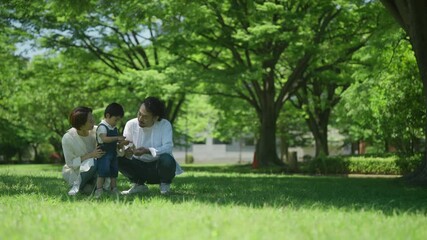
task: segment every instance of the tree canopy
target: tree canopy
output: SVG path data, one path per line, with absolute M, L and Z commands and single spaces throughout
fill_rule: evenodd
M 126 109 L 125 119 L 134 117 L 140 101 L 148 95 L 158 95 L 167 102 L 168 118 L 176 125 L 177 137 L 185 135 L 196 141 L 209 132 L 220 140 L 252 134 L 256 139 L 256 153 L 263 166 L 283 163 L 278 156 L 277 137 L 291 144 L 301 135 L 301 129 L 309 129 L 313 136 L 317 154 L 328 154 L 328 125 L 342 128 L 351 141 L 366 140 L 387 142 L 407 150 L 414 149 L 409 143 L 421 137 L 419 132 L 424 130 L 425 111 L 420 111 L 420 94 L 418 78 L 407 44 L 387 45 L 403 41 L 402 33 L 393 25 L 378 1 L 296 1 L 239 1 L 233 0 L 207 1 L 83 1 L 14 1 L 1 1 L 1 51 L 2 92 L 0 96 L 1 122 L 13 126 L 11 130 L 1 129 L 2 136 L 14 131 L 15 142 L 23 141 L 29 144 L 49 142 L 60 152 L 59 138 L 69 126 L 67 120 L 68 112 L 77 105 L 87 105 L 93 107 L 98 118 L 105 105 L 113 101 L 122 103 Z M 16 47 L 36 47 L 43 50 L 39 55 L 26 59 L 17 55 Z M 300 127 L 301 119 L 305 119 L 308 128 Z M 414 48 L 413 35 L 408 40 Z M 409 108 L 405 104 L 409 101 L 413 103 Z

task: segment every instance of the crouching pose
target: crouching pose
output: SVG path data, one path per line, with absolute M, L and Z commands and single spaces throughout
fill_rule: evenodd
M 159 184 L 160 194 L 167 194 L 170 190 L 170 186 L 175 176 L 183 172 L 179 165 L 175 160 L 172 154 L 173 145 L 172 136 L 172 127 L 170 122 L 164 118 L 165 112 L 165 108 L 164 103 L 157 98 L 153 97 L 148 97 L 142 103 L 139 109 L 137 117 L 128 121 L 125 126 L 123 135 L 129 141 L 133 143 L 133 146 L 126 149 L 124 157 L 118 158 L 119 170 L 124 176 L 128 178 L 133 185 L 130 189 L 122 192 L 122 194 L 131 194 L 140 192 L 144 192 L 148 190 L 147 184 Z
M 68 193 L 70 195 L 75 195 L 79 192 L 91 193 L 95 186 L 97 176 L 95 163 L 96 159 L 104 155 L 104 151 L 97 148 L 96 143 L 94 120 L 92 113 L 92 109 L 87 107 L 77 107 L 69 114 L 69 120 L 72 127 L 64 135 L 62 139 L 62 145 L 65 161 L 62 171 L 62 175 L 71 188 Z

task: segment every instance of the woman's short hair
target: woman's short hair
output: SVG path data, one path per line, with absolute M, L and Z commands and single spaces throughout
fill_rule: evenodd
M 88 107 L 80 106 L 73 109 L 69 116 L 69 121 L 72 127 L 79 129 L 84 125 L 85 125 L 88 119 L 89 112 L 90 113 L 92 113 L 92 109 Z
M 153 116 L 158 116 L 158 121 L 159 121 L 163 118 L 165 118 L 165 104 L 159 98 L 155 97 L 146 97 L 148 98 L 144 99 L 141 105 L 144 104 L 145 107 L 147 111 L 153 114 Z

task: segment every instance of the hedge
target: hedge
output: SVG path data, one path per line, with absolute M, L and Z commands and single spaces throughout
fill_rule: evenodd
M 403 175 L 413 171 L 423 162 L 423 155 L 421 154 L 410 156 L 389 155 L 384 157 L 364 156 L 345 156 L 323 157 L 317 157 L 308 162 L 306 169 L 307 172 L 314 174 L 374 174 L 397 175 Z

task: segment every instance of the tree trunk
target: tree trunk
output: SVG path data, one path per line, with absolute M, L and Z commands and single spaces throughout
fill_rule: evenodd
M 23 163 L 22 155 L 22 151 L 21 153 L 22 150 L 19 150 L 18 153 L 18 163 Z
M 49 139 L 49 143 L 53 146 L 55 152 L 60 153 L 62 153 L 62 144 L 60 140 L 58 142 L 58 139 L 53 137 Z
M 412 46 L 414 50 L 423 84 L 423 88 L 425 99 L 425 111 L 427 114 L 427 48 L 425 47 L 427 43 L 427 16 L 425 12 L 427 9 L 427 2 L 425 1 L 413 0 L 409 2 L 409 13 L 410 30 L 409 32 Z M 427 153 L 424 156 L 424 162 L 421 167 L 422 169 L 414 180 L 414 181 L 421 182 L 427 184 Z M 427 151 L 427 141 L 425 141 L 424 150 Z M 427 139 L 427 127 L 425 130 L 425 139 Z
M 329 154 L 328 144 L 328 140 L 327 125 L 323 124 L 319 124 L 319 130 L 316 134 L 315 139 L 315 147 L 316 145 L 315 154 L 316 157 L 322 155 L 328 156 Z
M 325 141 L 323 136 L 315 136 L 315 157 L 322 156 L 320 155 L 328 156 L 329 154 L 327 143 L 327 141 Z
M 351 142 L 351 155 L 355 155 L 357 151 L 358 154 L 358 142 Z
M 34 159 L 35 163 L 42 163 L 42 159 L 40 157 L 38 153 L 38 144 L 31 144 L 32 148 L 33 146 L 34 154 Z
M 175 98 L 171 99 L 170 99 L 167 101 L 165 103 L 166 118 L 170 121 L 171 125 L 175 123 L 181 109 L 182 105 L 186 99 L 185 94 L 181 94 Z
M 299 171 L 298 170 L 298 159 L 297 152 L 291 152 L 289 155 L 289 159 L 288 164 L 289 162 L 289 167 L 290 171 L 295 172 Z
M 362 155 L 366 153 L 366 145 L 367 145 L 365 141 L 364 140 L 360 140 L 359 142 L 358 153 L 360 155 Z
M 274 113 L 274 100 L 270 103 L 265 105 L 265 107 L 261 113 L 260 128 L 260 136 L 256 151 L 256 158 L 259 162 L 261 166 L 267 166 L 272 164 L 277 165 L 284 165 L 279 159 L 277 154 L 276 143 L 276 126 L 277 114 Z
M 328 126 L 329 112 L 325 111 L 314 116 L 310 113 L 308 120 L 307 118 L 307 123 L 313 135 L 315 142 L 315 157 L 322 155 L 328 156 L 329 154 L 328 143 Z
M 282 134 L 280 137 L 280 154 L 281 154 L 280 158 L 282 162 L 288 162 L 289 160 L 289 146 L 288 139 L 286 134 Z

